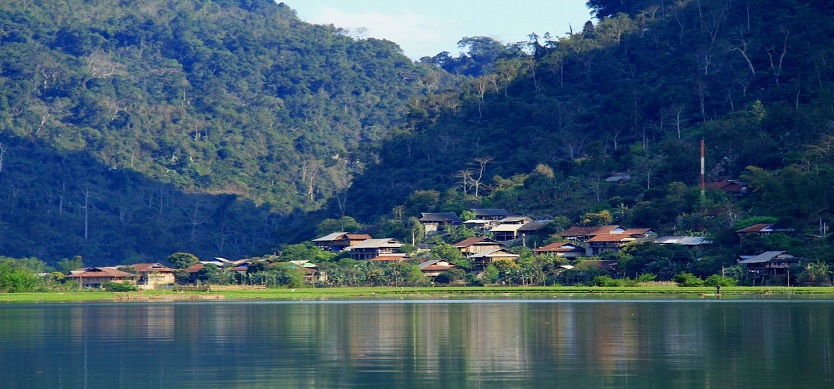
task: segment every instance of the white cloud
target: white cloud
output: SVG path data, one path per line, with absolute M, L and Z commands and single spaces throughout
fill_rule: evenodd
M 430 51 L 435 47 L 448 45 L 448 33 L 442 32 L 444 25 L 450 25 L 442 20 L 436 19 L 429 19 L 409 10 L 400 11 L 397 15 L 371 11 L 351 13 L 343 11 L 330 7 L 324 7 L 318 11 L 315 23 L 323 23 L 332 24 L 338 27 L 349 29 L 354 31 L 359 28 L 367 28 L 365 36 L 393 41 L 401 47 L 406 55 L 414 59 L 424 56 L 430 56 L 438 53 Z

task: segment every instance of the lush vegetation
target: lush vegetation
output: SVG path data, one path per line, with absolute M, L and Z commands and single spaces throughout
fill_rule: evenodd
M 660 233 L 697 234 L 713 237 L 714 248 L 697 254 L 656 247 L 631 247 L 609 259 L 619 261 L 619 274 L 552 272 L 558 258 L 534 258 L 520 246 L 521 263 L 494 265 L 480 281 L 455 273 L 440 279 L 450 283 L 563 284 L 611 284 L 652 274 L 659 280 L 681 279 L 685 283 L 730 281 L 709 278 L 734 265 L 737 255 L 779 248 L 813 260 L 797 282 L 824 283 L 834 262 L 834 238 L 818 225 L 832 220 L 834 93 L 834 50 L 825 38 L 834 36 L 834 12 L 825 0 L 731 1 L 588 0 L 597 19 L 563 37 L 531 34 L 530 41 L 506 44 L 484 37 L 462 37 L 460 56 L 443 53 L 412 63 L 393 42 L 351 36 L 351 31 L 303 23 L 289 6 L 269 0 L 82 1 L 44 2 L 12 0 L 0 3 L 0 191 L 0 254 L 18 258 L 36 258 L 55 270 L 81 263 L 95 265 L 160 261 L 173 253 L 192 253 L 198 258 L 275 255 L 279 263 L 313 254 L 293 244 L 325 232 L 363 230 L 417 244 L 425 238 L 417 220 L 421 212 L 448 211 L 463 216 L 471 207 L 499 207 L 555 220 L 549 228 L 555 234 L 568 225 L 612 223 L 653 228 Z M 741 179 L 750 183 L 750 194 L 741 198 L 698 189 L 698 147 L 702 138 L 707 145 L 707 180 Z M 796 235 L 739 241 L 734 230 L 766 219 L 798 230 Z M 412 269 L 368 269 L 361 285 L 420 284 Z M 344 285 L 353 283 L 348 259 L 315 257 Z M 297 283 L 298 274 L 285 269 L 260 280 L 264 283 Z M 471 231 L 455 228 L 431 243 L 449 243 L 471 235 Z M 431 255 L 467 265 L 441 244 Z

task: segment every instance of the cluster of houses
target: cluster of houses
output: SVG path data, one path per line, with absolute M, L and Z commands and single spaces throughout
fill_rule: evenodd
M 477 236 L 452 244 L 471 262 L 474 271 L 481 271 L 497 260 L 518 261 L 519 256 L 506 249 L 508 245 L 518 243 L 526 245 L 527 238 L 541 233 L 549 221 L 514 215 L 502 209 L 472 209 L 475 219 L 463 221 L 455 213 L 423 213 L 420 220 L 427 234 L 442 234 L 447 226 L 464 226 L 476 232 Z M 571 260 L 583 257 L 596 257 L 608 251 L 617 251 L 631 242 L 642 241 L 665 245 L 680 245 L 699 251 L 712 243 L 708 238 L 697 236 L 659 236 L 649 228 L 626 228 L 616 225 L 574 226 L 558 234 L 566 240 L 532 249 L 535 255 L 553 255 Z M 366 233 L 334 232 L 311 241 L 324 251 L 345 253 L 354 260 L 389 262 L 412 259 L 400 249 L 406 244 L 392 238 L 374 238 Z M 158 263 L 144 263 L 123 267 L 91 267 L 72 272 L 68 278 L 78 282 L 79 287 L 96 288 L 109 281 L 127 281 L 141 288 L 150 289 L 170 286 L 175 283 L 174 270 Z M 744 266 L 749 274 L 764 275 L 784 274 L 790 266 L 799 262 L 800 258 L 783 251 L 768 251 L 760 254 L 739 257 L 738 263 Z M 209 261 L 202 261 L 184 270 L 194 275 L 210 263 L 240 273 L 246 273 L 250 260 L 229 261 L 220 257 Z M 433 278 L 457 266 L 442 259 L 425 260 L 418 266 L 426 277 Z M 748 236 L 794 232 L 774 224 L 758 224 L 736 231 L 743 239 Z M 292 261 L 294 266 L 304 271 L 306 281 L 311 283 L 322 280 L 325 276 L 318 273 L 316 265 L 308 261 Z M 616 270 L 616 262 L 598 264 L 601 269 Z

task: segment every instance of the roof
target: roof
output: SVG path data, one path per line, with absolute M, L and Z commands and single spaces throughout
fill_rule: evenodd
M 490 245 L 503 245 L 503 244 L 494 240 L 484 237 L 471 237 L 473 238 L 468 238 L 460 242 L 453 244 L 454 247 L 463 248 L 472 246 L 480 243 Z
M 705 183 L 705 188 L 712 190 L 719 190 L 730 193 L 737 192 L 745 192 L 748 185 L 746 182 L 735 180 L 720 180 L 722 181 L 717 181 Z
M 673 244 L 686 246 L 690 246 L 707 245 L 712 243 L 711 239 L 701 236 L 665 236 L 646 240 L 658 244 Z
M 771 262 L 775 260 L 786 262 L 795 262 L 801 259 L 792 255 L 784 251 L 767 251 L 752 257 L 738 261 L 739 264 L 743 264 L 764 263 Z
M 759 224 L 755 224 L 749 227 L 735 231 L 738 233 L 755 233 L 759 232 L 763 233 L 770 232 L 789 232 L 794 230 L 792 229 L 779 226 L 773 223 L 763 223 Z
M 621 242 L 629 240 L 633 240 L 635 239 L 626 234 L 600 234 L 594 236 L 587 241 L 590 242 Z
M 623 233 L 623 234 L 630 235 L 644 235 L 653 231 L 649 228 L 627 228 Z
M 73 272 L 68 278 L 85 278 L 102 277 L 125 278 L 131 278 L 138 277 L 134 274 L 128 273 L 117 269 L 113 267 L 89 267 L 84 269 Z
M 584 249 L 576 245 L 570 243 L 562 242 L 555 242 L 557 243 L 552 243 L 542 247 L 532 250 L 535 252 L 560 252 L 581 251 L 585 251 Z
M 356 240 L 371 239 L 371 236 L 368 234 L 356 234 L 345 232 L 335 232 L 319 238 L 313 239 L 312 242 L 327 242 L 346 239 L 352 240 Z
M 432 260 L 428 260 L 423 262 L 418 265 L 421 271 L 441 271 L 450 269 L 458 267 L 458 266 L 451 264 L 445 260 L 437 259 Z
M 525 224 L 518 230 L 521 231 L 535 231 L 539 230 L 543 228 L 547 225 L 547 223 L 537 222 L 533 222 Z
M 506 257 L 518 258 L 520 256 L 509 252 L 501 248 L 497 249 L 491 249 L 485 250 L 474 254 L 469 257 L 475 259 L 480 258 Z
M 510 213 L 505 209 L 492 208 L 474 209 L 474 208 L 470 210 L 478 217 L 483 216 L 495 217 L 498 216 L 506 216 Z
M 424 223 L 429 222 L 444 223 L 462 223 L 462 221 L 455 213 L 449 212 L 443 213 L 421 213 L 422 217 L 418 220 Z
M 508 216 L 498 220 L 499 223 L 506 224 L 519 223 L 523 224 L 527 222 L 533 220 L 529 217 L 525 216 Z
M 174 270 L 159 263 L 140 263 L 131 265 L 135 270 L 141 273 L 154 271 L 159 272 L 173 272 Z
M 523 224 L 501 224 L 499 225 L 494 227 L 489 230 L 492 232 L 513 232 L 518 231 L 522 226 L 523 228 Z
M 398 248 L 404 245 L 404 244 L 392 238 L 380 238 L 378 239 L 368 239 L 361 242 L 346 249 L 347 250 L 363 249 L 372 248 Z
M 387 254 L 378 256 L 370 259 L 370 261 L 396 262 L 403 261 L 407 259 L 408 259 L 407 255 L 404 253 L 400 254 Z
M 620 227 L 616 225 L 605 225 L 601 226 L 574 226 L 558 234 L 564 237 L 569 237 L 590 236 L 597 235 L 610 232 Z
M 348 232 L 334 232 L 319 238 L 314 239 L 311 241 L 316 242 L 323 242 L 336 240 L 347 233 Z

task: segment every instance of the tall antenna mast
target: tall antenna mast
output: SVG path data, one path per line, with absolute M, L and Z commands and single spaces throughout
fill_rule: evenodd
M 703 139 L 700 142 L 700 180 L 701 198 L 703 203 L 705 196 L 705 143 Z

